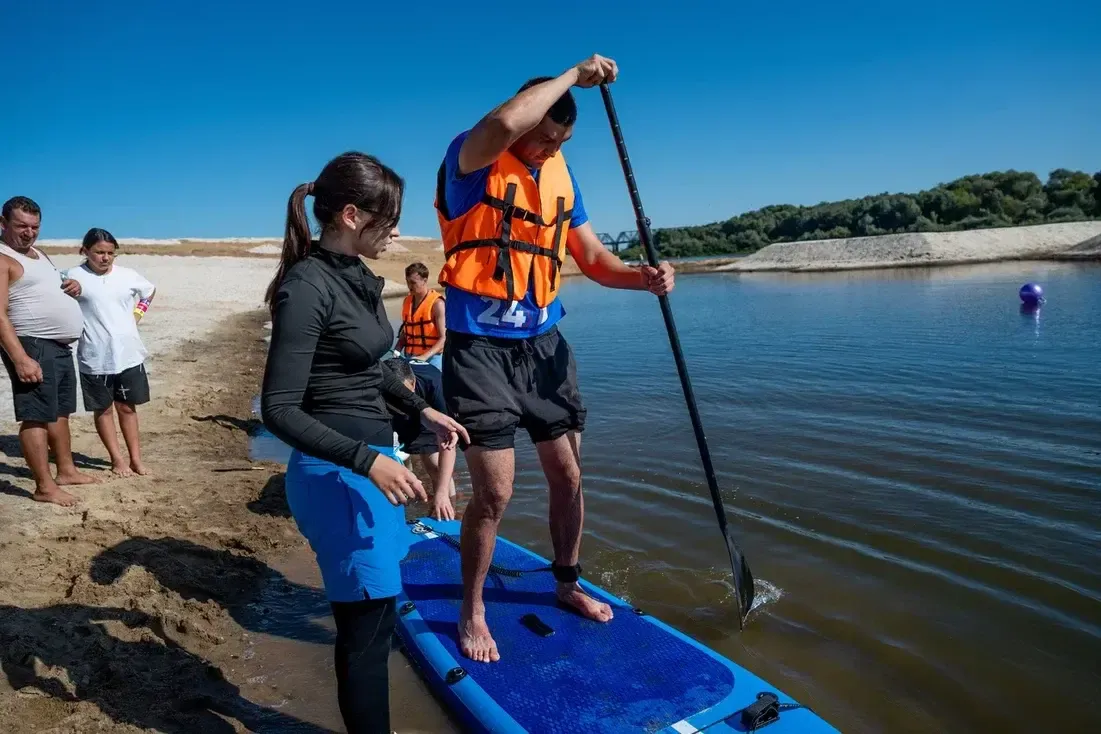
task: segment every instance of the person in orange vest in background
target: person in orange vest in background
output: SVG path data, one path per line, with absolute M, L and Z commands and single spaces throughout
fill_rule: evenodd
M 402 324 L 396 346 L 397 351 L 410 360 L 431 364 L 442 371 L 442 353 L 446 339 L 446 328 L 444 298 L 428 286 L 429 269 L 423 263 L 417 262 L 408 266 L 405 271 L 406 281 L 409 293 L 404 300 L 402 308 Z
M 586 277 L 606 287 L 666 294 L 674 288 L 673 266 L 632 268 L 603 246 L 589 223 L 577 182 L 560 149 L 571 136 L 578 111 L 570 87 L 588 88 L 616 80 L 617 68 L 613 60 L 595 55 L 555 77 L 537 77 L 451 142 L 437 177 L 436 205 L 446 259 L 438 280 L 445 288 L 448 335 L 443 351 L 443 389 L 448 412 L 466 428 L 470 441 L 461 443 L 471 475 L 473 497 L 463 516 L 461 535 L 463 595 L 458 627 L 461 653 L 479 662 L 497 662 L 501 655 L 487 625 L 483 592 L 500 520 L 513 491 L 515 468 L 514 441 L 517 428 L 524 428 L 535 445 L 549 488 L 549 509 L 557 598 L 585 617 L 603 623 L 613 618 L 610 606 L 586 595 L 578 584 L 583 517 L 580 444 L 586 413 L 579 390 L 573 353 L 556 326 L 565 313 L 558 295 L 567 250 Z

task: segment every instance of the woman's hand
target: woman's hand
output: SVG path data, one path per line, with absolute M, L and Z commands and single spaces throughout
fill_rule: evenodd
M 393 505 L 404 505 L 414 500 L 427 501 L 428 496 L 420 480 L 407 468 L 401 463 L 385 455 L 379 455 L 375 460 L 368 474 L 368 478 L 374 483 Z
M 451 417 L 431 408 L 427 408 L 421 412 L 421 421 L 424 426 L 436 433 L 440 450 L 442 451 L 454 448 L 457 444 L 459 436 L 469 444 L 469 436 L 465 428 Z

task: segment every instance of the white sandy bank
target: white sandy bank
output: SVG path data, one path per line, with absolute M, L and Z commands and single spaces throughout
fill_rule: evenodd
M 1101 246 L 1092 239 L 1101 235 L 1101 221 L 1093 221 L 939 233 L 909 233 L 856 238 L 821 240 L 773 244 L 734 263 L 716 268 L 725 271 L 766 271 L 771 270 L 812 271 L 986 262 L 1015 259 L 1068 259 L 1088 256 L 1101 250 Z
M 213 238 L 118 238 L 119 244 L 124 247 L 133 245 L 150 246 L 173 246 L 185 244 L 248 244 L 281 243 L 282 237 L 235 237 Z M 80 247 L 82 243 L 81 239 L 39 239 L 36 244 L 41 247 Z

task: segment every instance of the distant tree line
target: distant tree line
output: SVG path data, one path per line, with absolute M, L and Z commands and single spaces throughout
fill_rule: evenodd
M 663 255 L 673 257 L 750 253 L 772 243 L 915 232 L 952 231 L 1085 220 L 1101 218 L 1101 171 L 1092 175 L 1060 168 L 1051 172 L 1045 185 L 1035 173 L 1010 171 L 967 176 L 915 194 L 885 194 L 808 206 L 774 205 L 739 215 L 725 221 L 698 226 L 662 229 L 654 232 L 656 246 Z M 638 246 L 621 252 L 621 258 L 638 258 Z

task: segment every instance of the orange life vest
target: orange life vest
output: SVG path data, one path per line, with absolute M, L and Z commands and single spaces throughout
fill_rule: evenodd
M 432 316 L 432 309 L 437 300 L 441 300 L 441 295 L 437 291 L 430 290 L 414 311 L 413 306 L 413 294 L 406 295 L 402 308 L 402 333 L 404 341 L 404 352 L 412 356 L 418 356 L 426 352 L 439 341 L 441 335 Z
M 468 212 L 452 219 L 447 208 L 444 191 L 446 173 L 442 165 L 439 172 L 435 205 L 437 209 L 446 261 L 439 276 L 439 283 L 495 299 L 516 301 L 524 298 L 533 270 L 534 300 L 540 309 L 553 301 L 559 288 L 559 273 L 565 256 L 567 236 L 574 203 L 574 189 L 563 155 L 559 152 L 545 162 L 540 170 L 538 184 L 525 164 L 509 152 L 505 152 L 491 165 L 483 199 Z

